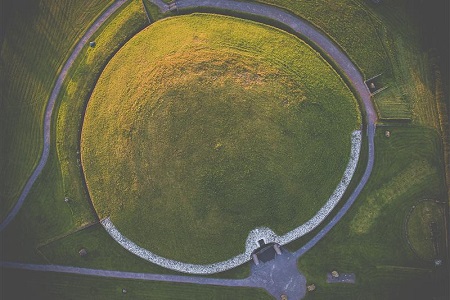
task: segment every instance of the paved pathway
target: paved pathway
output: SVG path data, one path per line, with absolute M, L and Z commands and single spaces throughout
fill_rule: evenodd
M 162 13 L 164 13 L 170 10 L 169 5 L 161 0 L 143 0 L 145 1 L 149 1 L 156 5 Z
M 17 214 L 22 206 L 34 183 L 42 171 L 48 160 L 50 148 L 51 128 L 51 119 L 56 100 L 70 68 L 82 49 L 97 30 L 107 19 L 110 16 L 121 6 L 127 1 L 125 0 L 117 0 L 94 22 L 76 45 L 59 74 L 48 101 L 45 112 L 44 125 L 43 150 L 39 162 L 26 184 L 13 208 L 0 225 L 0 232 L 4 230 Z
M 275 259 L 265 263 L 261 263 L 257 266 L 252 263 L 252 273 L 248 278 L 242 279 L 224 279 L 193 276 L 168 275 L 160 274 L 142 273 L 107 270 L 93 269 L 56 265 L 46 265 L 30 264 L 11 262 L 0 262 L 0 267 L 35 271 L 64 273 L 102 277 L 113 278 L 142 280 L 184 283 L 237 287 L 263 288 L 277 299 L 283 294 L 287 295 L 289 299 L 302 299 L 306 292 L 306 279 L 297 269 L 295 256 L 286 250 L 282 249 L 282 255 L 277 255 Z
M 281 247 L 282 255 L 276 255 L 275 259 L 267 262 L 256 265 L 252 262 L 251 265 L 251 275 L 249 278 L 250 281 L 258 285 L 263 287 L 272 295 L 278 300 L 283 293 L 290 299 L 299 299 L 303 298 L 306 292 L 306 279 L 304 275 L 300 273 L 297 267 L 297 258 L 285 249 Z
M 263 287 L 273 295 L 279 297 L 280 293 L 285 292 L 292 299 L 298 299 L 304 297 L 306 281 L 296 268 L 296 260 L 310 249 L 343 217 L 355 200 L 367 182 L 371 173 L 374 161 L 374 141 L 375 125 L 377 118 L 376 113 L 370 98 L 370 94 L 359 71 L 346 55 L 329 39 L 306 22 L 291 14 L 278 8 L 261 4 L 241 2 L 230 0 L 178 0 L 176 4 L 177 9 L 201 7 L 227 9 L 266 17 L 283 23 L 315 43 L 330 57 L 334 60 L 346 75 L 362 99 L 367 117 L 367 133 L 369 144 L 368 163 L 364 174 L 359 184 L 349 199 L 334 218 L 309 242 L 293 254 L 284 250 L 282 255 L 267 263 L 252 267 L 252 275 L 248 278 L 240 280 L 208 278 L 204 277 L 168 275 L 101 270 L 51 265 L 38 265 L 7 262 L 0 262 L 0 267 L 44 271 L 69 273 L 108 277 L 204 284 L 231 286 Z M 16 215 L 21 207 L 32 186 L 44 167 L 48 159 L 50 143 L 50 122 L 55 102 L 68 71 L 83 47 L 92 35 L 109 16 L 123 4 L 126 0 L 118 0 L 101 15 L 88 30 L 77 45 L 61 71 L 57 79 L 46 108 L 44 123 L 44 146 L 40 161 L 27 183 L 14 207 L 0 226 L 0 232 L 4 229 Z M 153 0 L 164 12 L 170 8 L 160 0 Z

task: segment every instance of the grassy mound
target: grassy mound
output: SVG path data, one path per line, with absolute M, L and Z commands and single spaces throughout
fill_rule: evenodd
M 81 140 L 82 161 L 89 190 L 96 209 L 101 218 L 109 216 L 120 231 L 138 244 L 165 257 L 196 263 L 208 263 L 226 259 L 243 251 L 248 232 L 258 226 L 268 226 L 281 235 L 310 219 L 326 201 L 340 180 L 349 158 L 351 132 L 360 126 L 360 121 L 356 101 L 349 90 L 326 62 L 306 44 L 294 37 L 271 27 L 228 17 L 209 15 L 190 15 L 163 20 L 149 27 L 136 36 L 119 51 L 105 69 L 95 88 L 87 108 Z

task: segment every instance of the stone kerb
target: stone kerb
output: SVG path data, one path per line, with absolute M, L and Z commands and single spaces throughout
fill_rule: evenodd
M 211 274 L 220 272 L 234 268 L 250 260 L 252 252 L 258 248 L 257 241 L 264 239 L 266 243 L 274 242 L 279 244 L 284 245 L 302 236 L 316 228 L 330 213 L 342 197 L 352 179 L 358 163 L 361 147 L 362 134 L 360 130 L 352 132 L 351 143 L 351 150 L 349 162 L 340 182 L 324 206 L 317 212 L 315 216 L 305 223 L 282 236 L 279 236 L 269 228 L 265 227 L 257 228 L 250 232 L 246 241 L 245 252 L 238 255 L 228 260 L 216 263 L 204 265 L 186 263 L 165 258 L 155 254 L 150 251 L 139 246 L 121 234 L 119 230 L 114 225 L 108 217 L 100 222 L 110 235 L 123 247 L 132 253 L 146 260 L 166 268 L 181 272 L 193 274 Z

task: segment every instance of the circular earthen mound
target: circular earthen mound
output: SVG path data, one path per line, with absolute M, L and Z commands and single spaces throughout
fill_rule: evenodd
M 100 218 L 109 217 L 121 233 L 140 246 L 164 257 L 192 263 L 209 263 L 224 260 L 242 252 L 249 230 L 265 225 L 281 235 L 310 219 L 324 204 L 341 179 L 349 158 L 352 131 L 359 128 L 360 122 L 356 101 L 336 72 L 309 46 L 297 38 L 272 27 L 233 18 L 213 15 L 196 14 L 166 19 L 149 26 L 127 43 L 111 60 L 100 77 L 89 102 L 84 120 L 81 144 L 82 163 L 90 195 Z

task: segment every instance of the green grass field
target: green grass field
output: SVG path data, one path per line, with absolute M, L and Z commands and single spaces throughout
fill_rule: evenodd
M 0 131 L 1 148 L 0 165 L 0 221 L 4 218 L 17 198 L 28 177 L 37 163 L 42 147 L 43 113 L 58 70 L 67 57 L 70 50 L 82 35 L 84 31 L 97 15 L 113 1 L 96 0 L 85 3 L 81 1 L 66 1 L 63 6 L 53 0 L 39 1 L 2 1 L 3 11 L 9 11 L 2 15 L 2 27 L 4 27 L 4 36 L 1 42 L 1 61 L 2 67 L 1 101 L 0 118 L 3 122 Z
M 210 15 L 191 15 L 158 22 L 143 31 L 124 46 L 110 62 L 97 83 L 87 108 L 82 135 L 82 161 L 90 194 L 100 218 L 110 217 L 122 233 L 137 243 L 163 256 L 188 262 L 209 263 L 227 259 L 244 251 L 245 240 L 250 230 L 262 226 L 270 227 L 281 235 L 309 220 L 325 203 L 341 179 L 349 158 L 351 132 L 360 126 L 356 100 L 334 71 L 308 46 L 296 38 L 269 27 L 233 18 Z
M 405 220 L 412 206 L 416 204 L 418 199 L 429 197 L 436 199 L 445 199 L 445 190 L 442 159 L 434 154 L 441 153 L 440 140 L 433 130 L 421 127 L 401 126 L 403 127 L 379 127 L 376 139 L 376 162 L 372 176 L 367 186 L 347 215 L 336 226 L 318 245 L 299 260 L 299 269 L 307 275 L 308 281 L 315 282 L 318 287 L 315 296 L 311 295 L 310 299 L 329 299 L 330 295 L 335 299 L 344 299 L 352 295 L 352 299 L 368 298 L 373 299 L 405 299 L 410 295 L 419 292 L 414 299 L 423 299 L 428 291 L 420 291 L 427 285 L 434 281 L 432 263 L 418 259 L 410 249 L 405 238 Z M 358 284 L 338 286 L 325 283 L 325 273 L 335 269 L 342 272 L 355 272 Z M 391 138 L 384 137 L 384 130 L 391 130 Z M 421 238 L 421 232 L 416 231 L 413 238 Z M 386 289 L 381 289 L 379 285 L 386 285 Z M 437 286 L 441 290 L 445 286 Z M 409 149 L 416 149 L 412 153 Z
M 47 165 L 30 193 L 24 206 L 17 217 L 3 235 L 4 240 L 9 241 L 2 244 L 4 257 L 15 260 L 19 259 L 26 260 L 30 257 L 39 261 L 43 258 L 37 249 L 39 245 L 45 244 L 55 238 L 75 231 L 81 226 L 94 222 L 95 218 L 90 206 L 82 183 L 77 151 L 78 147 L 81 124 L 81 116 L 90 93 L 102 69 L 115 51 L 133 35 L 148 24 L 140 1 L 133 1 L 115 15 L 114 20 L 101 27 L 95 37 L 98 47 L 94 48 L 86 47 L 70 71 L 70 80 L 66 82 L 58 101 L 59 112 L 53 116 L 52 147 Z M 70 203 L 64 203 L 64 197 L 69 197 Z
M 436 102 L 445 100 L 436 68 L 439 61 L 424 43 L 416 20 L 412 17 L 410 0 L 385 1 L 378 6 L 362 1 L 301 1 L 269 0 L 264 2 L 280 5 L 307 19 L 335 39 L 357 64 L 367 78 L 376 74 L 380 66 L 385 72 L 388 89 L 373 98 L 385 123 L 407 116 L 413 122 L 399 126 L 379 127 L 376 142 L 376 157 L 374 173 L 367 186 L 347 216 L 316 246 L 299 261 L 299 269 L 306 275 L 308 283 L 315 283 L 318 289 L 305 299 L 430 299 L 448 285 L 446 269 L 435 269 L 429 262 L 419 259 L 409 248 L 405 240 L 404 219 L 411 208 L 418 200 L 431 198 L 446 201 L 441 143 L 442 134 L 437 130 L 439 123 Z M 162 273 L 172 273 L 137 258 L 119 246 L 97 225 L 75 232 L 94 220 L 81 182 L 76 152 L 81 113 L 88 95 L 108 57 L 146 23 L 141 1 L 133 0 L 99 34 L 100 47 L 86 49 L 71 72 L 71 82 L 67 82 L 65 95 L 60 97 L 59 113 L 54 115 L 53 145 L 48 164 L 33 189 L 18 216 L 1 235 L 1 260 L 72 265 L 86 267 Z M 1 41 L 0 86 L 2 97 L 0 104 L 0 220 L 4 217 L 14 202 L 38 158 L 41 147 L 43 110 L 58 69 L 83 31 L 111 1 L 2 1 L 4 35 Z M 4 298 L 112 299 L 119 298 L 198 299 L 263 299 L 270 298 L 264 291 L 258 290 L 99 279 L 90 277 L 15 271 L 1 269 L 1 285 Z M 356 285 L 330 285 L 325 283 L 325 273 L 334 269 L 343 272 L 356 272 Z M 425 218 L 417 214 L 414 218 L 415 238 L 420 242 L 428 227 L 423 229 Z M 247 264 L 216 277 L 241 278 L 247 276 L 250 268 Z M 83 261 L 76 253 L 82 245 L 93 255 Z M 385 128 L 393 132 L 389 140 L 383 136 Z M 72 200 L 71 207 L 62 201 L 66 195 Z M 129 290 L 127 295 L 120 294 L 123 287 Z M 429 251 L 428 244 L 424 243 L 424 252 Z M 371 37 L 378 34 L 379 42 Z M 17 4 L 28 4 L 20 9 Z M 379 43 L 385 50 L 379 51 Z
M 185 284 L 131 280 L 124 280 L 62 274 L 43 273 L 38 273 L 26 271 L 8 270 L 4 270 L 4 273 L 7 277 L 2 294 L 7 299 L 81 299 L 162 299 L 172 300 L 177 299 L 181 300 L 218 299 L 258 299 L 264 300 L 274 299 L 267 292 L 261 289 L 249 288 L 238 288 Z M 126 288 L 126 295 L 121 291 Z
M 323 0 L 309 1 L 269 0 L 260 0 L 260 2 L 281 7 L 287 9 L 309 21 L 323 31 L 341 47 L 357 65 L 367 79 L 380 73 L 390 72 L 390 67 L 389 63 L 386 59 L 386 54 L 379 36 L 379 30 L 383 28 L 381 23 L 372 17 L 365 7 L 357 1 L 352 0 L 334 1 Z

